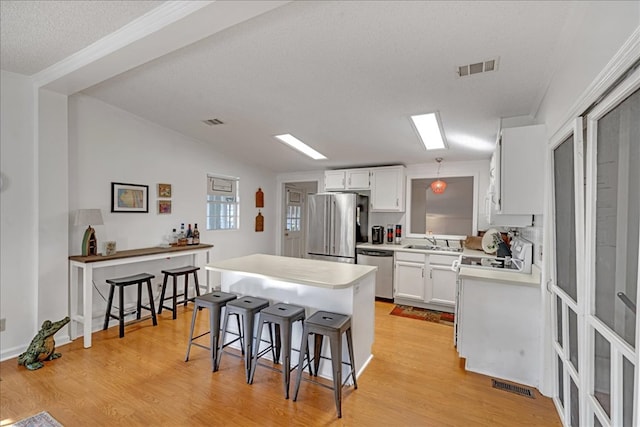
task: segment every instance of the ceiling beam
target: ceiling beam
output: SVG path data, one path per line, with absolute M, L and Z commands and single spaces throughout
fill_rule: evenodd
M 136 67 L 203 39 L 228 28 L 289 3 L 288 1 L 168 1 L 137 19 L 72 55 L 32 76 L 34 85 L 67 95 L 75 93 Z

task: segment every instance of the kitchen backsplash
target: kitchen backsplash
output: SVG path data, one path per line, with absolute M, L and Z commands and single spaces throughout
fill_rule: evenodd
M 518 228 L 521 237 L 525 238 L 533 243 L 533 263 L 539 267 L 542 267 L 543 262 L 542 258 L 543 244 L 543 215 L 534 215 L 534 225 L 530 227 L 524 227 Z

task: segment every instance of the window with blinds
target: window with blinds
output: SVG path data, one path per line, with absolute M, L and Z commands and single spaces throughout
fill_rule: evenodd
M 239 229 L 239 201 L 238 190 L 239 178 L 235 177 L 231 177 L 208 175 L 207 178 L 207 230 L 228 230 Z

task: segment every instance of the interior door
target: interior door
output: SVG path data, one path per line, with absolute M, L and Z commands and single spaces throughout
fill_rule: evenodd
M 565 425 L 580 426 L 582 408 L 580 391 L 584 388 L 581 370 L 585 368 L 579 356 L 579 342 L 583 342 L 582 331 L 578 324 L 578 318 L 583 319 L 584 293 L 583 265 L 584 261 L 583 243 L 584 231 L 583 213 L 584 209 L 583 158 L 583 131 L 582 118 L 577 118 L 573 125 L 563 131 L 559 142 L 554 147 L 551 154 L 553 194 L 552 233 L 553 244 L 551 246 L 552 276 L 550 288 L 555 327 L 553 347 L 554 351 L 555 383 L 553 398 L 559 413 L 563 419 Z
M 634 74 L 617 88 L 587 115 L 587 174 L 586 225 L 587 297 L 585 318 L 586 359 L 587 365 L 586 384 L 587 424 L 606 426 L 637 426 L 640 421 L 638 414 L 639 365 L 637 343 L 639 338 L 637 310 L 638 302 L 638 276 L 640 211 L 640 70 L 636 70 Z
M 304 247 L 303 243 L 304 231 L 304 192 L 291 186 L 285 186 L 286 195 L 285 198 L 285 212 L 283 244 L 283 256 L 302 258 L 304 255 Z

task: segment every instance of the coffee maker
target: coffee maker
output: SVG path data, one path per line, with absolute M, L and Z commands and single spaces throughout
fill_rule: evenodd
M 373 226 L 372 229 L 372 244 L 382 244 L 384 243 L 385 231 L 383 226 Z

